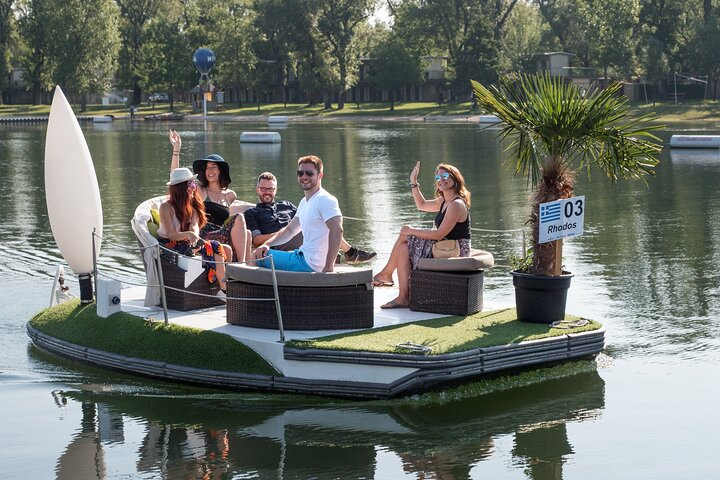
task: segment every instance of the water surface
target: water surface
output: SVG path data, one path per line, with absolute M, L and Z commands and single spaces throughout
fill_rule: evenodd
M 418 402 L 348 402 L 304 397 L 238 393 L 174 385 L 100 370 L 54 357 L 32 347 L 23 329 L 28 318 L 48 304 L 54 268 L 62 261 L 48 228 L 42 168 L 45 126 L 0 126 L 0 162 L 7 186 L 0 191 L 3 257 L 0 326 L 0 401 L 5 410 L 0 452 L 5 478 L 312 478 L 713 478 L 718 421 L 714 411 L 720 397 L 716 376 L 720 373 L 720 332 L 717 324 L 720 223 L 720 153 L 664 152 L 656 176 L 648 181 L 612 184 L 599 172 L 579 179 L 576 193 L 587 197 L 585 234 L 564 244 L 564 265 L 575 274 L 569 296 L 568 311 L 602 321 L 607 327 L 607 349 L 597 370 L 489 395 L 428 405 Z M 431 195 L 433 166 L 441 161 L 455 164 L 464 173 L 473 196 L 474 247 L 493 251 L 500 266 L 521 249 L 520 235 L 484 231 L 519 229 L 526 220 L 528 191 L 524 179 L 514 178 L 501 163 L 503 149 L 492 132 L 473 124 L 335 122 L 296 124 L 280 129 L 281 145 L 239 145 L 239 132 L 267 128 L 265 124 L 208 123 L 173 124 L 183 135 L 182 165 L 214 151 L 231 163 L 233 186 L 241 199 L 254 200 L 255 177 L 264 170 L 273 171 L 279 179 L 279 197 L 297 202 L 301 196 L 294 173 L 296 157 L 313 152 L 323 158 L 327 172 L 322 185 L 338 197 L 345 216 L 361 219 L 345 221 L 348 241 L 380 252 L 373 268 L 380 269 L 402 224 L 429 225 L 433 216 L 416 212 L 406 180 L 415 161 L 421 160 L 420 182 L 425 195 Z M 171 151 L 164 124 L 120 123 L 83 126 L 95 164 L 103 202 L 106 242 L 100 260 L 105 272 L 131 283 L 144 279 L 129 221 L 138 202 L 164 192 Z M 485 298 L 512 301 L 511 277 L 501 267 L 487 274 Z

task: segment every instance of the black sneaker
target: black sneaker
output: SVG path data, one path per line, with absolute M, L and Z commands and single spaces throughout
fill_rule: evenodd
M 345 258 L 345 262 L 350 264 L 367 262 L 373 259 L 377 255 L 376 252 L 367 252 L 355 247 L 353 247 L 344 254 Z

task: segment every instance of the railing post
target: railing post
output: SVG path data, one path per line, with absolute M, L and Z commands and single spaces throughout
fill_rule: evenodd
M 162 303 L 164 315 L 164 323 L 166 326 L 169 325 L 169 320 L 168 315 L 164 280 L 160 256 L 160 246 L 161 245 L 157 244 L 154 250 L 155 254 L 154 254 L 160 287 L 160 292 Z
M 284 330 L 281 311 L 279 295 L 275 269 L 273 256 L 269 254 L 272 277 L 274 296 L 275 297 L 276 311 L 278 319 L 278 323 L 280 332 L 280 342 L 283 343 L 285 342 Z
M 94 293 L 93 298 L 97 292 L 97 277 L 98 279 L 97 270 L 97 256 L 95 243 L 96 233 L 96 229 L 94 226 L 92 233 L 92 245 L 93 267 L 93 273 Z

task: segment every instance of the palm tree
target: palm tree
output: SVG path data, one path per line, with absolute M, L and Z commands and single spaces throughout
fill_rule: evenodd
M 627 118 L 629 109 L 627 98 L 618 94 L 622 84 L 616 82 L 604 89 L 592 88 L 586 93 L 559 77 L 552 77 L 548 74 L 532 75 L 523 74 L 518 77 L 507 77 L 500 81 L 500 86 L 486 87 L 472 80 L 473 90 L 479 106 L 500 119 L 502 123 L 498 137 L 512 139 L 509 149 L 513 153 L 515 173 L 525 175 L 533 191 L 531 215 L 529 221 L 532 231 L 533 257 L 529 273 L 539 275 L 560 275 L 562 271 L 562 239 L 539 245 L 538 216 L 539 204 L 572 197 L 576 172 L 583 169 L 590 171 L 591 167 L 599 167 L 613 182 L 620 178 L 632 179 L 654 174 L 654 168 L 658 163 L 657 156 L 661 149 L 658 138 L 650 132 L 663 127 L 648 125 L 652 115 L 645 115 L 632 120 Z

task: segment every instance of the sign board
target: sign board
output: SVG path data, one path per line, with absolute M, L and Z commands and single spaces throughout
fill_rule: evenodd
M 539 243 L 545 243 L 564 238 L 576 237 L 582 235 L 584 227 L 585 197 L 583 196 L 574 197 L 541 204 L 539 208 Z

